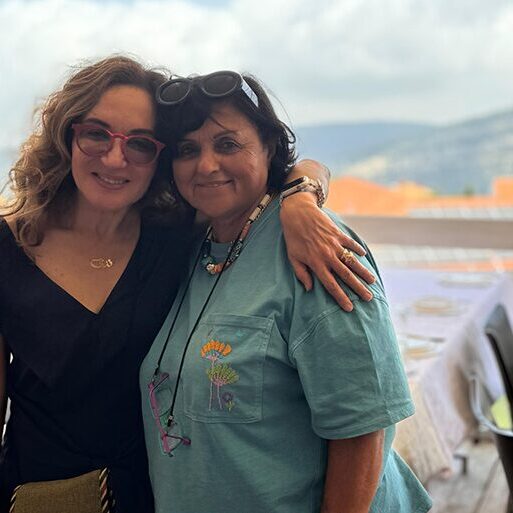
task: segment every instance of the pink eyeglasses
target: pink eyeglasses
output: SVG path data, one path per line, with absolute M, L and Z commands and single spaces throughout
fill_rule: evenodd
M 125 135 L 121 133 L 114 133 L 104 128 L 93 124 L 81 123 L 72 124 L 78 148 L 88 156 L 99 157 L 107 153 L 112 149 L 115 137 L 121 140 L 122 152 L 127 161 L 136 165 L 148 165 L 154 162 L 158 157 L 165 145 L 152 137 L 144 135 Z

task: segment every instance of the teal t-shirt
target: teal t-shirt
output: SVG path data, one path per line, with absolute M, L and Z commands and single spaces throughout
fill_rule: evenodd
M 171 457 L 162 453 L 158 429 L 150 407 L 148 386 L 183 292 L 181 292 L 142 366 L 140 375 L 146 442 L 157 513 L 320 513 L 326 468 L 328 440 L 353 437 L 385 429 L 385 442 L 380 482 L 370 513 L 422 513 L 429 510 L 431 502 L 421 484 L 391 447 L 396 423 L 414 412 L 382 285 L 379 281 L 372 285 L 374 300 L 368 303 L 359 300 L 352 291 L 347 292 L 354 304 L 353 313 L 343 312 L 317 281 L 309 293 L 295 277 L 286 255 L 277 205 L 274 201 L 252 227 L 239 257 L 224 273 L 193 335 L 186 353 L 175 404 L 176 433 L 190 438 L 191 445 L 178 445 Z M 158 390 L 157 398 L 162 424 L 167 418 L 182 354 L 189 333 L 216 278 L 210 275 L 198 264 L 161 365 L 170 377 Z M 227 244 L 213 244 L 212 252 L 222 260 L 226 257 Z M 360 260 L 377 274 L 371 255 Z

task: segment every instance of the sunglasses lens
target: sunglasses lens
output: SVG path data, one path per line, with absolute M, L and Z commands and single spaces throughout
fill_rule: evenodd
M 110 135 L 104 129 L 91 127 L 81 130 L 77 138 L 77 144 L 82 151 L 88 155 L 92 156 L 101 155 L 109 151 L 111 143 Z
M 226 72 L 221 73 L 217 73 L 204 77 L 202 84 L 202 88 L 205 94 L 212 97 L 222 97 L 232 93 L 236 89 L 240 86 L 240 78 L 238 74 Z
M 187 95 L 189 91 L 190 87 L 190 83 L 186 80 L 180 79 L 174 79 L 163 85 L 159 93 L 159 100 L 163 102 L 163 103 L 172 104 L 181 102 Z
M 145 137 L 132 136 L 126 140 L 125 153 L 126 159 L 133 163 L 143 165 L 148 164 L 154 160 L 158 152 L 157 146 L 153 140 Z

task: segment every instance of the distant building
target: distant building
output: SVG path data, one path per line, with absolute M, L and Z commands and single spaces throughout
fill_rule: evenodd
M 346 176 L 331 181 L 329 194 L 326 206 L 339 214 L 364 215 L 408 215 L 408 200 L 402 192 L 397 192 L 390 188 L 365 180 L 353 177 Z
M 513 177 L 509 176 L 495 178 L 492 184 L 492 195 L 444 196 L 435 197 L 423 201 L 419 201 L 411 205 L 409 215 L 423 217 L 477 218 L 492 219 L 502 219 L 506 218 L 513 219 Z
M 377 184 L 358 178 L 346 176 L 332 181 L 327 206 L 340 214 L 430 217 L 473 218 L 513 218 L 513 176 L 505 176 L 496 178 L 493 182 L 492 195 L 476 195 L 438 196 L 428 187 L 412 182 L 402 182 L 389 187 Z

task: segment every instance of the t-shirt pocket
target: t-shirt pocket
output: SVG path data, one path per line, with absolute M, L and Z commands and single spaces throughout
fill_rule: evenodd
M 184 414 L 194 421 L 207 422 L 247 423 L 260 421 L 262 417 L 262 401 L 264 366 L 273 320 L 260 317 L 223 314 L 210 314 L 199 325 L 191 342 L 185 363 L 182 381 L 183 390 Z

